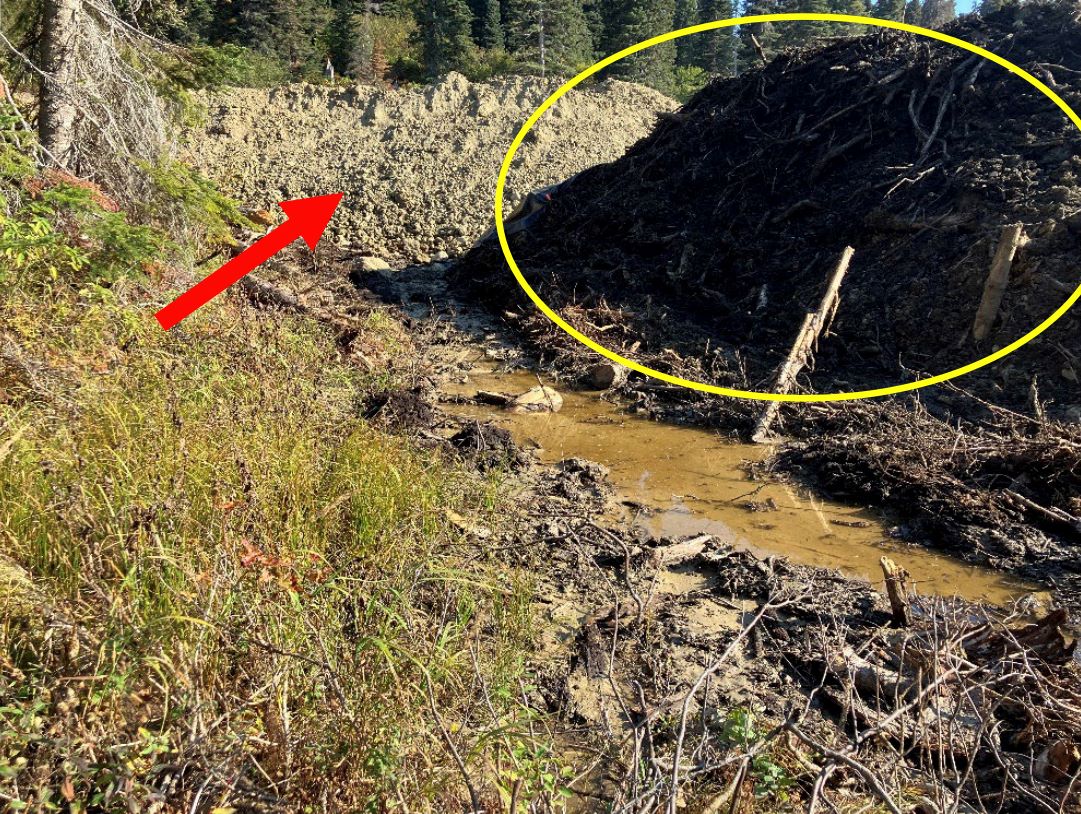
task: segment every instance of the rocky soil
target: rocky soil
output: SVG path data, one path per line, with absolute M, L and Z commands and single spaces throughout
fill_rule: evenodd
M 520 76 L 473 84 L 454 72 L 431 86 L 398 91 L 359 86 L 339 89 L 303 84 L 271 89 L 231 89 L 204 97 L 209 116 L 205 128 L 188 133 L 187 150 L 192 161 L 247 204 L 271 208 L 279 200 L 341 191 L 347 194 L 329 232 L 330 238 L 364 252 L 397 261 L 424 261 L 440 252 L 460 254 L 492 225 L 495 181 L 503 156 L 516 132 L 532 112 L 561 82 Z M 651 89 L 615 80 L 572 92 L 547 113 L 531 133 L 509 178 L 507 201 L 512 208 L 528 190 L 564 180 L 585 168 L 615 159 L 652 128 L 657 112 L 673 110 L 677 103 Z

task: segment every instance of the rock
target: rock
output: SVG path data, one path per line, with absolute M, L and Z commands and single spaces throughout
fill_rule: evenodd
M 432 261 L 439 263 L 449 260 L 449 254 L 445 251 L 436 251 L 432 256 Z
M 391 268 L 389 264 L 381 258 L 370 256 L 363 256 L 357 261 L 360 269 L 367 272 L 389 271 Z
M 586 380 L 591 387 L 600 390 L 606 390 L 621 386 L 627 381 L 629 371 L 626 367 L 610 362 L 602 362 L 591 367 L 586 374 Z
M 570 458 L 559 461 L 554 467 L 565 476 L 569 476 L 583 484 L 606 484 L 610 474 L 609 469 L 601 464 L 580 458 Z
M 552 388 L 545 386 L 539 386 L 530 389 L 511 400 L 507 407 L 511 412 L 518 413 L 543 412 L 558 412 L 564 403 L 560 394 Z

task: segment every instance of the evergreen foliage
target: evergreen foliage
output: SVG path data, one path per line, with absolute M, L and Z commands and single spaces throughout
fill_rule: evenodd
M 596 59 L 663 32 L 731 17 L 786 12 L 828 12 L 872 16 L 940 29 L 956 17 L 955 0 L 384 0 L 160 0 L 154 3 L 124 0 L 119 7 L 148 31 L 189 47 L 194 58 L 189 68 L 179 70 L 186 86 L 233 84 L 258 85 L 298 79 L 316 81 L 322 79 L 327 58 L 344 80 L 373 83 L 426 81 L 451 71 L 460 71 L 477 80 L 508 72 L 563 76 L 573 74 Z M 715 76 L 730 76 L 759 63 L 785 50 L 864 33 L 852 25 L 816 22 L 796 24 L 756 24 L 706 32 L 648 49 L 614 65 L 609 74 L 650 85 L 683 99 Z M 980 13 L 990 13 L 1016 0 L 981 0 Z

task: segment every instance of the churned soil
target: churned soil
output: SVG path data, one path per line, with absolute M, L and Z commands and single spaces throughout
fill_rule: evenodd
M 614 350 L 665 372 L 732 387 L 769 390 L 807 312 L 815 309 L 844 246 L 856 248 L 835 318 L 797 384 L 804 392 L 864 389 L 916 379 L 980 358 L 1022 336 L 1058 308 L 1077 286 L 1081 227 L 1081 168 L 1076 129 L 1049 99 L 1003 68 L 965 51 L 902 32 L 874 31 L 818 49 L 784 54 L 760 69 L 710 85 L 615 162 L 589 169 L 564 186 L 531 229 L 511 237 L 512 251 L 531 284 L 579 330 Z M 870 402 L 784 407 L 776 426 L 790 439 L 773 460 L 772 470 L 807 481 L 833 497 L 874 503 L 894 513 L 899 537 L 1056 585 L 1060 598 L 1077 608 L 1081 598 L 1081 315 L 1074 309 L 1019 351 L 958 381 L 904 397 Z M 1000 54 L 1038 77 L 1075 108 L 1081 107 L 1081 12 L 1075 3 L 1030 4 L 956 22 L 948 32 Z M 498 245 L 475 248 L 453 271 L 458 284 L 499 312 L 548 367 L 574 379 L 591 354 L 536 313 L 507 273 Z M 747 431 L 762 408 L 759 403 L 710 397 L 632 375 L 621 391 L 658 418 Z M 1029 241 L 1019 249 L 997 318 L 984 341 L 973 340 L 972 327 L 1003 226 L 1019 223 Z
M 328 232 L 330 239 L 394 262 L 424 261 L 440 252 L 459 255 L 492 225 L 495 182 L 504 153 L 529 114 L 561 84 L 559 80 L 516 76 L 476 84 L 453 72 L 430 86 L 398 90 L 361 86 L 338 88 L 302 84 L 270 89 L 229 89 L 204 96 L 208 114 L 205 126 L 187 133 L 190 160 L 247 203 L 272 209 L 280 200 L 342 191 L 346 196 Z M 510 175 L 507 199 L 512 207 L 528 190 L 563 180 L 588 166 L 615 159 L 652 128 L 657 113 L 674 109 L 677 103 L 650 88 L 611 80 L 576 91 L 560 100 L 528 138 Z
M 571 322 L 599 341 L 665 371 L 686 370 L 719 384 L 768 389 L 807 312 L 817 307 L 826 281 L 846 244 L 856 249 L 829 334 L 818 345 L 814 369 L 800 380 L 806 389 L 820 392 L 872 388 L 941 372 L 986 355 L 1022 336 L 1061 305 L 1078 284 L 1076 257 L 1081 243 L 1081 156 L 1076 154 L 1078 131 L 1047 97 L 999 65 L 952 46 L 903 32 L 875 30 L 861 37 L 780 56 L 765 67 L 708 86 L 617 161 L 592 168 L 565 185 L 534 226 L 510 240 L 518 263 L 553 306 L 577 308 Z M 948 32 L 1003 56 L 1037 76 L 1075 108 L 1081 107 L 1081 24 L 1076 4 L 1018 6 L 984 18 L 966 17 Z M 1052 413 L 1081 418 L 1081 315 L 1073 312 L 1015 354 L 965 380 L 967 385 L 997 403 L 1025 404 L 1034 385 Z M 974 341 L 971 329 L 1003 225 L 1022 223 L 1028 241 L 1016 259 L 998 318 L 985 340 Z M 496 245 L 474 249 L 460 268 L 460 276 L 503 310 L 522 302 Z

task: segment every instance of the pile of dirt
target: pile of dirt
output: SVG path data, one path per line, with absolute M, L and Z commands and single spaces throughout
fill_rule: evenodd
M 504 154 L 519 126 L 560 84 L 559 80 L 517 76 L 476 84 L 453 72 L 432 86 L 396 91 L 360 86 L 341 89 L 303 84 L 271 89 L 232 89 L 211 94 L 204 98 L 209 113 L 206 128 L 188 133 L 189 159 L 247 203 L 268 208 L 285 199 L 342 191 L 347 195 L 329 230 L 331 238 L 384 258 L 423 262 L 436 253 L 460 254 L 491 226 L 495 180 Z M 513 206 L 530 189 L 564 180 L 584 168 L 620 157 L 628 146 L 649 132 L 658 112 L 672 110 L 677 103 L 649 88 L 612 80 L 571 94 L 558 102 L 523 146 L 508 185 L 508 199 Z
M 519 264 L 549 303 L 579 309 L 570 317 L 578 329 L 661 370 L 692 371 L 718 383 L 768 390 L 807 312 L 816 309 L 828 277 L 846 245 L 856 249 L 831 331 L 818 348 L 815 369 L 800 384 L 817 392 L 877 387 L 956 367 L 1019 338 L 1059 306 L 1078 283 L 1076 259 L 1081 239 L 1081 157 L 1074 153 L 1078 132 L 1049 99 L 1001 67 L 961 49 L 902 32 L 880 30 L 824 48 L 782 55 L 766 67 L 711 84 L 616 162 L 586 171 L 564 186 L 534 226 L 510 240 Z M 1003 56 L 1038 76 L 1075 108 L 1081 108 L 1081 14 L 1074 3 L 1015 6 L 985 18 L 968 17 L 948 32 Z M 1041 397 L 1063 416 L 1081 417 L 1081 315 L 1069 312 L 1052 329 L 1007 359 L 966 379 L 966 384 L 997 403 L 1024 404 L 1035 375 Z M 1003 226 L 1021 222 L 1029 240 L 1017 256 L 998 318 L 983 341 L 973 339 L 973 323 Z M 469 254 L 459 273 L 501 309 L 523 301 L 496 247 L 482 245 Z

